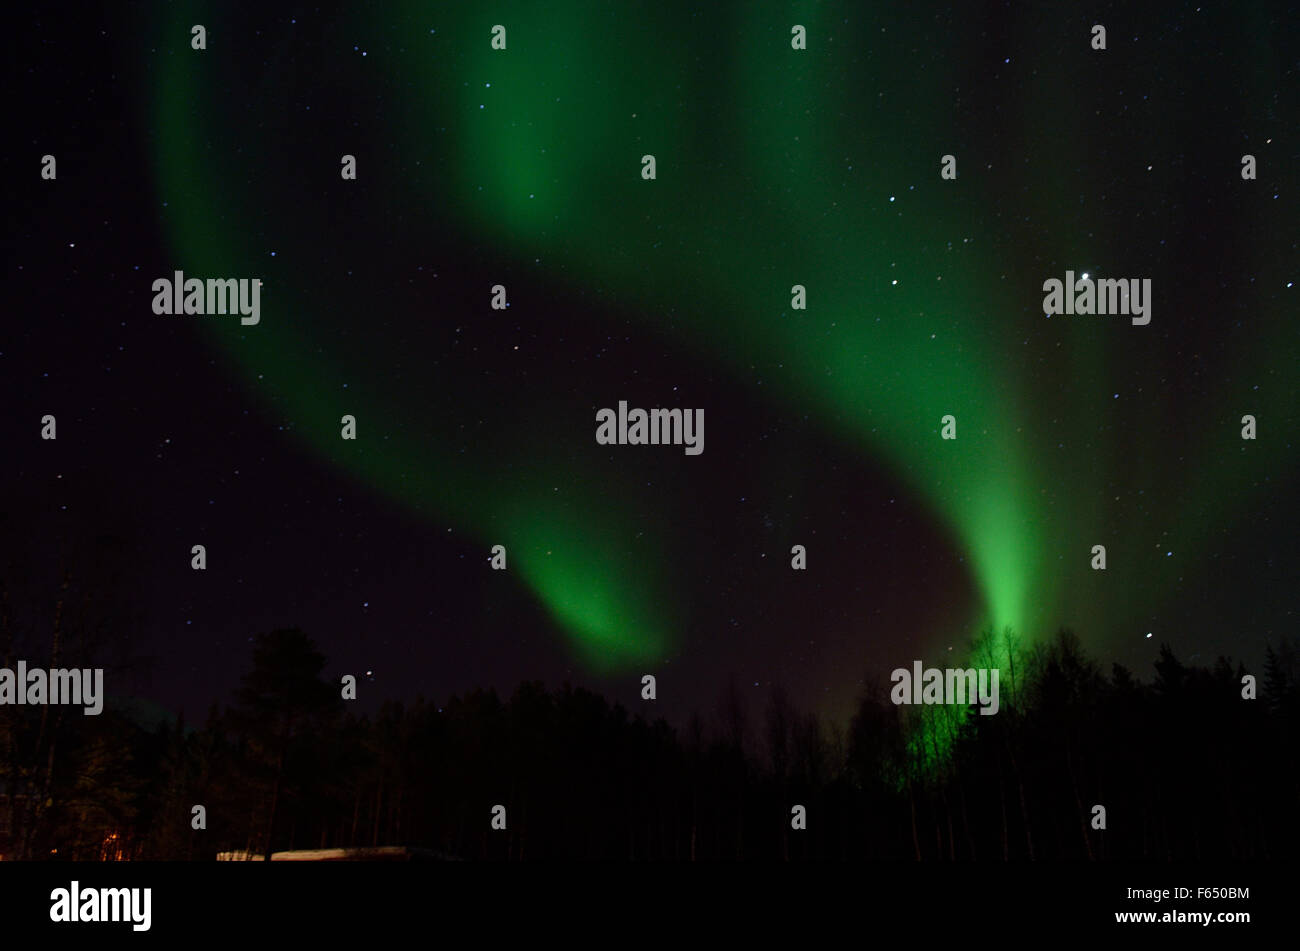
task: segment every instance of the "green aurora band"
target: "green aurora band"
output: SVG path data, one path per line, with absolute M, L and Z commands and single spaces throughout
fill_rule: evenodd
M 1145 617 L 1179 571 L 1162 550 L 1195 551 L 1247 504 L 1257 465 L 1289 465 L 1292 447 L 1263 437 L 1245 454 L 1231 450 L 1243 411 L 1277 420 L 1294 415 L 1296 343 L 1276 302 L 1262 303 L 1258 323 L 1225 344 L 1227 365 L 1268 370 L 1234 374 L 1196 398 L 1203 421 L 1178 466 L 1106 436 L 1113 414 L 1148 413 L 1152 440 L 1168 423 L 1156 392 L 1139 404 L 1071 384 L 1104 378 L 1111 361 L 1148 361 L 1155 372 L 1178 372 L 1154 343 L 1156 323 L 1046 321 L 1039 308 L 1042 280 L 1095 264 L 1103 275 L 1127 274 L 1100 210 L 1083 206 L 1074 219 L 1031 231 L 1051 252 L 987 238 L 1008 202 L 1039 220 L 1079 185 L 1064 164 L 997 173 L 991 167 L 1022 163 L 1014 139 L 987 153 L 960 144 L 988 139 L 952 92 L 965 82 L 960 54 L 919 63 L 910 51 L 935 41 L 934 29 L 870 16 L 844 24 L 817 5 L 794 15 L 784 3 L 717 4 L 687 18 L 667 6 L 596 15 L 587 4 L 500 2 L 484 13 L 401 4 L 385 27 L 358 19 L 343 31 L 365 47 L 388 109 L 389 142 L 407 176 L 369 181 L 399 222 L 416 211 L 522 263 L 539 258 L 559 297 L 597 289 L 653 332 L 728 368 L 743 383 L 761 374 L 769 399 L 815 416 L 826 430 L 888 464 L 960 540 L 982 598 L 970 626 L 1043 633 L 1066 615 L 1081 626 L 1138 603 L 1128 616 Z M 564 629 L 589 668 L 610 673 L 657 661 L 671 650 L 683 622 L 662 563 L 674 540 L 642 533 L 615 491 L 557 496 L 547 469 L 596 484 L 608 474 L 537 442 L 529 479 L 507 478 L 456 448 L 454 413 L 444 407 L 440 441 L 397 431 L 350 446 L 337 438 L 340 415 L 384 419 L 401 410 L 398 393 L 338 392 L 348 362 L 384 358 L 373 342 L 350 337 L 348 354 L 322 347 L 305 315 L 356 292 L 335 274 L 268 280 L 262 325 L 246 330 L 204 321 L 204 330 L 258 386 L 315 452 L 414 508 L 510 551 L 511 566 Z M 187 14 L 154 39 L 161 57 L 150 112 L 157 135 L 156 172 L 178 267 L 195 274 L 262 274 L 266 262 L 239 237 L 258 233 L 266 208 L 277 209 L 275 242 L 289 260 L 309 260 L 330 209 L 284 208 L 267 167 L 293 175 L 292 162 L 274 151 L 289 133 L 247 134 L 238 164 L 213 153 L 205 129 L 293 128 L 287 104 L 331 94 L 361 100 L 369 94 L 273 58 L 259 73 L 235 73 L 223 65 L 215 30 L 204 56 L 189 55 Z M 1078 92 L 1045 71 L 1013 101 L 1023 123 L 1037 123 L 1085 168 L 1090 151 L 1086 129 L 1069 114 Z M 1106 609 L 1086 554 L 1097 541 L 1140 569 L 1107 573 Z M 1179 134 L 1155 100 L 1146 115 L 1154 136 Z M 958 182 L 939 180 L 939 156 L 958 152 Z M 809 51 L 790 50 L 790 22 L 807 26 Z M 263 45 L 284 52 L 297 41 L 288 25 Z M 493 24 L 508 26 L 508 50 L 489 49 Z M 793 284 L 807 286 L 808 310 L 789 309 Z M 1142 526 L 1131 538 L 1098 534 L 1097 526 Z M 955 415 L 959 439 L 940 440 L 940 418 Z M 641 155 L 657 157 L 657 181 L 641 180 Z M 1030 385 L 1045 375 L 1063 381 L 1057 392 Z M 239 115 L 222 113 L 219 100 L 247 102 Z M 1257 82 L 1266 87 L 1276 63 L 1262 62 Z M 953 44 L 976 22 L 952 24 Z M 1018 173 L 1034 183 L 1006 192 Z

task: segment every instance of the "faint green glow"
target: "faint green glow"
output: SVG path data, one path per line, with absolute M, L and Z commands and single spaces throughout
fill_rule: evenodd
M 1012 429 L 1020 399 L 1005 380 L 991 386 L 987 374 L 1000 360 L 983 346 L 979 322 L 1011 302 L 987 279 L 995 263 L 966 242 L 939 261 L 932 221 L 942 218 L 946 200 L 934 176 L 908 175 L 918 192 L 872 168 L 877 132 L 849 127 L 824 109 L 827 84 L 860 81 L 872 89 L 873 70 L 820 56 L 789 57 L 789 19 L 777 4 L 727 26 L 710 58 L 711 83 L 692 82 L 687 109 L 680 80 L 693 77 L 691 46 L 657 40 L 653 28 L 628 42 L 609 43 L 608 26 L 576 5 L 536 10 L 509 4 L 491 17 L 511 23 L 508 51 L 490 51 L 486 20 L 469 16 L 442 28 L 409 106 L 408 129 L 438 121 L 444 136 L 417 136 L 422 148 L 449 149 L 451 182 L 430 181 L 429 199 L 440 210 L 452 206 L 466 226 L 577 281 L 616 286 L 622 305 L 652 321 L 682 308 L 691 316 L 672 324 L 701 350 L 743 372 L 757 361 L 787 400 L 817 406 L 827 425 L 893 463 L 901 478 L 926 495 L 966 542 L 990 622 L 1024 624 L 1026 592 L 1035 586 L 1036 504 L 1021 488 L 1027 459 Z M 914 96 L 941 95 L 946 80 L 942 68 L 918 81 Z M 790 312 L 790 287 L 797 282 L 809 288 L 809 310 Z M 939 440 L 939 420 L 950 412 L 958 418 L 958 441 Z M 657 156 L 658 180 L 640 179 L 641 155 Z M 813 15 L 802 19 L 812 37 L 828 27 Z M 838 152 L 861 156 L 855 171 L 847 172 Z M 977 286 L 987 294 L 973 315 L 968 302 Z M 664 16 L 662 37 L 674 35 L 675 18 Z M 708 19 L 691 28 L 716 36 Z
M 1206 420 L 1178 465 L 1108 439 L 1116 413 L 1135 414 L 1152 443 L 1166 437 L 1157 395 L 1113 401 L 1099 388 L 1112 361 L 1147 359 L 1155 331 L 1077 323 L 1051 326 L 1059 348 L 1028 348 L 1046 267 L 1009 261 L 994 241 L 1005 200 L 962 154 L 957 184 L 940 182 L 937 161 L 961 127 L 951 91 L 964 83 L 961 57 L 931 56 L 921 71 L 911 50 L 924 42 L 893 23 L 886 41 L 869 17 L 849 23 L 805 10 L 810 50 L 789 49 L 789 5 L 771 2 L 701 8 L 687 23 L 670 6 L 596 17 L 586 4 L 501 2 L 488 11 L 440 10 L 434 33 L 426 4 L 404 3 L 392 13 L 405 38 L 402 52 L 371 56 L 391 117 L 386 121 L 404 173 L 366 181 L 397 219 L 411 210 L 531 265 L 574 293 L 600 292 L 649 331 L 689 347 L 746 381 L 761 371 L 769 397 L 885 462 L 954 533 L 979 589 L 972 625 L 1012 626 L 1030 639 L 1052 631 L 1067 611 L 1083 629 L 1172 593 L 1181 566 L 1151 562 L 1147 536 L 1176 551 L 1212 551 L 1214 532 L 1245 506 L 1265 468 L 1290 465 L 1294 447 L 1277 437 L 1244 447 L 1233 438 L 1240 413 L 1255 412 L 1273 434 L 1294 417 L 1297 341 L 1277 302 L 1249 339 L 1233 339 L 1227 363 L 1239 371 L 1200 398 Z M 319 454 L 418 509 L 512 552 L 511 565 L 568 632 L 587 663 L 607 670 L 663 656 L 680 627 L 662 560 L 670 539 L 637 529 L 614 492 L 564 500 L 505 478 L 447 444 L 398 436 L 356 452 L 340 445 L 334 425 L 341 411 L 381 419 L 395 404 L 359 393 L 344 405 L 326 387 L 354 355 L 315 345 L 310 317 L 327 297 L 276 284 L 276 316 L 249 332 L 212 334 L 253 381 L 271 367 L 277 404 Z M 274 179 L 252 184 L 213 158 L 206 137 L 227 118 L 239 129 L 286 121 L 259 93 L 282 81 L 281 64 L 249 78 L 223 73 L 214 54 L 201 61 L 172 51 L 163 58 L 155 104 L 159 180 L 179 264 L 244 275 L 254 267 L 246 242 L 252 210 L 275 200 Z M 1060 102 L 1072 100 L 1060 78 L 1046 75 L 1018 95 L 1064 154 L 1088 156 L 1090 144 Z M 1109 259 L 1108 221 L 1085 210 L 1045 256 L 1082 263 Z M 1072 180 L 1049 164 L 1025 212 L 1048 220 Z M 311 209 L 282 209 L 283 240 L 308 248 L 317 240 Z M 1129 565 L 1100 581 L 1085 574 L 1089 547 L 1100 540 Z M 251 136 L 244 143 L 264 169 L 283 161 Z M 582 465 L 542 450 L 539 464 L 571 473 Z M 791 285 L 808 287 L 808 311 L 789 310 Z M 235 118 L 220 111 L 216 90 L 246 105 Z M 508 26 L 508 50 L 489 49 L 490 28 Z M 957 417 L 957 441 L 939 439 L 940 418 Z M 639 177 L 643 154 L 657 157 L 658 180 Z M 1125 548 L 1114 535 L 1125 524 L 1138 528 Z M 354 30 L 371 30 L 370 13 L 356 12 Z M 597 485 L 598 473 L 578 471 L 577 484 Z M 1041 353 L 1061 355 L 1045 378 Z M 189 29 L 177 19 L 169 43 Z
M 677 608 L 665 594 L 658 567 L 665 560 L 654 539 L 632 542 L 638 533 L 625 513 L 592 493 L 573 500 L 537 488 L 542 484 L 576 483 L 571 470 L 564 479 L 547 478 L 540 459 L 527 482 L 494 470 L 491 457 L 457 454 L 451 445 L 405 438 L 400 431 L 387 432 L 379 445 L 366 436 L 394 407 L 358 390 L 341 397 L 329 384 L 347 378 L 332 355 L 316 346 L 311 334 L 311 310 L 322 303 L 305 295 L 301 286 L 268 283 L 263 290 L 264 321 L 255 327 L 238 329 L 230 323 L 206 323 L 202 326 L 242 371 L 251 386 L 267 397 L 318 455 L 443 523 L 450 522 L 481 540 L 485 563 L 491 543 L 507 546 L 509 572 L 523 579 L 549 613 L 573 636 L 575 648 L 591 670 L 616 671 L 658 660 L 673 642 Z M 154 102 L 157 125 L 169 131 L 158 137 L 157 179 L 168 206 L 166 217 L 178 266 L 194 274 L 260 274 L 260 261 L 234 237 L 255 230 L 239 223 L 250 214 L 243 202 L 254 201 L 209 154 L 193 117 L 203 108 L 216 110 L 206 87 L 198 84 L 192 59 L 169 57 Z M 340 440 L 338 422 L 343 412 L 357 416 L 363 437 L 354 444 Z M 595 473 L 586 473 L 588 483 L 599 481 Z

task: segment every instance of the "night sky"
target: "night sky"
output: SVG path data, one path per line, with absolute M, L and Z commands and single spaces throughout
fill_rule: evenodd
M 0 442 L 4 451 L 0 554 L 16 632 L 47 641 L 62 558 L 112 634 L 105 689 L 199 719 L 238 684 L 257 632 L 301 626 L 329 657 L 329 676 L 359 675 L 361 706 L 535 679 L 586 685 L 649 715 L 711 714 L 729 680 L 764 696 L 781 683 L 799 705 L 843 717 L 864 684 L 916 659 L 947 664 L 982 627 L 1011 627 L 1030 645 L 1070 626 L 1093 656 L 1148 676 L 1160 642 L 1204 665 L 1222 653 L 1257 665 L 1266 644 L 1295 633 L 1298 297 L 1296 20 L 1285 4 L 964 4 L 885 10 L 859 3 L 497 4 L 347 6 L 115 5 L 111 13 L 42 13 L 10 32 L 4 320 L 0 324 Z M 1152 321 L 1044 314 L 1042 284 L 1067 273 L 1152 280 Z M 703 408 L 705 448 L 597 445 L 595 412 L 623 400 L 633 407 Z M 261 279 L 261 318 L 154 315 L 152 282 L 179 269 L 188 277 Z M 643 673 L 659 677 L 653 711 L 638 698 Z M 1090 569 L 1092 545 L 1107 546 L 1107 571 Z M 507 547 L 508 570 L 490 569 L 492 545 Z M 808 49 L 791 49 L 791 25 L 807 26 Z M 192 545 L 207 546 L 207 570 L 190 569 Z M 357 440 L 340 439 L 342 415 L 357 417 Z M 794 544 L 807 546 L 808 570 L 790 568 Z M 42 155 L 57 157 L 57 180 L 41 180 Z M 1107 27 L 1107 49 L 1090 48 L 1093 23 Z M 57 440 L 41 440 L 43 415 L 57 417 Z M 957 440 L 940 439 L 943 415 L 956 416 Z M 207 49 L 190 48 L 194 23 L 207 27 Z M 356 156 L 357 180 L 341 178 L 341 156 Z M 1257 418 L 1258 439 L 1240 438 L 1244 414 Z M 807 287 L 807 310 L 790 307 L 794 284 Z M 943 155 L 956 156 L 956 180 L 940 179 Z M 493 25 L 506 25 L 507 49 L 491 49 Z M 1241 179 L 1244 154 L 1256 156 L 1257 180 Z M 510 306 L 490 307 L 498 283 Z

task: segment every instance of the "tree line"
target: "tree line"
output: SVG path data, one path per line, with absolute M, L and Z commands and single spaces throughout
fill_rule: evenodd
M 1246 669 L 1222 657 L 1209 668 L 1184 664 L 1164 645 L 1149 683 L 1117 664 L 1105 672 L 1068 629 L 1029 650 L 1014 649 L 1002 669 L 1004 704 L 994 717 L 959 708 L 895 706 L 884 683 L 864 690 L 847 725 L 797 709 L 778 686 L 754 704 L 731 683 L 715 709 L 678 727 L 637 715 L 587 689 L 524 682 L 505 698 L 487 688 L 443 701 L 387 702 L 374 717 L 350 713 L 337 685 L 321 678 L 327 660 L 300 629 L 260 634 L 233 704 L 213 709 L 199 728 L 179 720 L 144 727 L 139 717 L 113 705 L 98 717 L 51 715 L 51 708 L 0 706 L 0 855 L 6 858 L 212 860 L 217 853 L 405 845 L 460 859 L 989 861 L 1280 859 L 1300 842 L 1296 820 L 1298 712 L 1295 647 L 1288 641 L 1268 648 L 1255 699 L 1244 699 Z M 971 657 L 987 654 L 994 641 L 987 632 L 973 645 Z M 504 830 L 491 827 L 491 809 L 504 806 Z M 794 807 L 803 806 L 807 828 L 793 828 Z

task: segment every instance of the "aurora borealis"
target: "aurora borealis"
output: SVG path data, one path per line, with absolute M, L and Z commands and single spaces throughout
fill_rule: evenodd
M 690 667 L 699 685 L 724 680 L 731 656 L 747 680 L 787 674 L 805 698 L 847 701 L 867 668 L 930 659 L 985 627 L 1012 629 L 1031 643 L 1066 624 L 1105 655 L 1145 664 L 1148 631 L 1175 641 L 1194 618 L 1219 630 L 1188 641 L 1186 651 L 1248 652 L 1295 620 L 1285 588 L 1297 565 L 1284 540 L 1295 482 L 1295 129 L 1275 91 L 1294 70 L 1250 16 L 1186 11 L 1174 27 L 1125 9 L 1094 15 L 1111 30 L 1106 52 L 1088 49 L 1089 13 L 944 10 L 933 17 L 772 3 L 632 8 L 506 2 L 475 10 L 410 3 L 336 18 L 188 8 L 117 39 L 141 67 L 125 81 L 143 136 L 144 187 L 164 251 L 128 276 L 134 295 L 171 270 L 261 278 L 263 319 L 256 328 L 202 319 L 185 329 L 231 378 L 239 406 L 259 407 L 270 439 L 290 442 L 411 527 L 365 556 L 365 574 L 406 559 L 420 532 L 452 532 L 460 558 L 505 545 L 510 569 L 473 590 L 432 577 L 414 600 L 456 601 L 455 617 L 485 616 L 499 596 L 522 624 L 525 593 L 561 633 L 576 676 L 611 678 Z M 705 406 L 710 444 L 702 456 L 595 445 L 594 411 L 626 398 L 641 406 Z M 1153 279 L 1153 323 L 1041 314 L 1042 282 L 1068 270 Z M 318 598 L 310 541 L 294 557 L 285 607 Z M 1219 48 L 1257 63 L 1249 78 L 1192 65 Z M 809 579 L 789 579 L 791 545 L 809 547 Z M 278 481 L 285 498 L 312 491 L 307 469 Z M 370 644 L 380 669 L 404 666 L 402 650 Z M 189 49 L 190 22 L 206 23 L 209 49 Z M 1239 157 L 1258 156 L 1259 180 L 1241 181 Z M 358 441 L 339 440 L 341 415 L 357 417 Z M 339 160 L 355 154 L 359 180 L 340 181 Z M 489 288 L 506 286 L 510 309 L 490 310 Z M 1107 571 L 1089 569 L 1092 545 L 1108 547 Z M 807 27 L 808 50 L 790 49 L 792 23 Z M 1260 421 L 1257 441 L 1239 438 L 1244 413 Z M 940 439 L 940 419 L 956 416 L 957 440 Z M 807 288 L 807 310 L 790 308 L 793 285 Z M 496 23 L 508 29 L 506 50 L 488 45 Z M 939 178 L 945 154 L 956 156 L 957 179 Z M 644 154 L 656 156 L 656 180 L 639 175 Z M 174 497 L 181 521 L 197 501 Z M 883 603 L 892 631 L 868 614 Z M 683 703 L 709 704 L 703 685 Z M 186 481 L 206 499 L 205 474 Z

